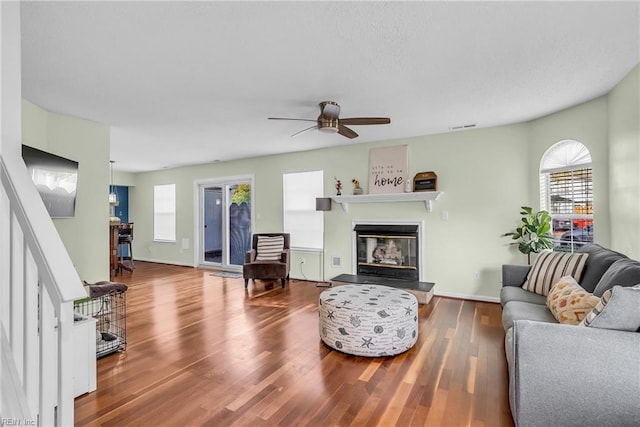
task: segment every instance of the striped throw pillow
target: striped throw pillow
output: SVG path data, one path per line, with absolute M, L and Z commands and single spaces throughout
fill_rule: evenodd
M 584 318 L 579 326 L 586 326 L 605 329 L 609 329 L 633 332 L 640 328 L 640 309 L 640 285 L 636 285 L 632 287 L 626 287 L 618 285 L 604 292 L 599 302 Z
M 531 292 L 542 295 L 547 296 L 552 286 L 565 276 L 571 276 L 578 282 L 580 281 L 582 274 L 588 255 L 585 253 L 575 254 L 547 251 L 539 254 L 528 274 L 522 288 Z
M 284 248 L 284 236 L 258 236 L 257 249 L 257 253 L 256 260 L 261 261 L 266 261 L 281 260 L 281 254 Z

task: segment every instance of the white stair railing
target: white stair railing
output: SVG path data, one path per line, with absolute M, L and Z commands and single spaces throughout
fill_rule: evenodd
M 21 158 L 8 158 L 4 153 L 0 158 L 0 259 L 0 359 L 2 364 L 0 414 L 8 422 L 19 421 L 21 425 L 72 426 L 74 417 L 73 362 L 73 300 L 86 297 L 81 281 Z

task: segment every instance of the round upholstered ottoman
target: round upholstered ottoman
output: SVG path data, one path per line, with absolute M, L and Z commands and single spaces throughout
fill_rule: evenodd
M 395 355 L 406 351 L 414 345 L 418 336 L 418 302 L 415 296 L 408 292 L 399 289 L 377 285 L 352 284 L 324 290 L 319 297 L 319 330 L 322 341 L 330 347 L 348 354 L 373 357 Z

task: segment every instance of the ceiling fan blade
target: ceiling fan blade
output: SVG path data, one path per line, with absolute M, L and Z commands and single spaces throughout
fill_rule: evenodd
M 340 123 L 346 125 L 369 125 L 388 124 L 391 122 L 390 118 L 382 117 L 355 117 L 351 118 L 343 118 L 339 119 Z
M 317 125 L 315 125 L 310 127 L 309 127 L 295 133 L 290 136 L 293 137 L 294 137 L 309 130 L 317 128 Z
M 341 135 L 351 139 L 358 137 L 358 135 L 356 132 L 340 123 L 338 126 L 338 133 Z
M 307 121 L 316 122 L 316 119 L 310 119 L 294 118 L 290 118 L 272 117 L 268 117 L 268 120 L 288 120 L 303 121 Z

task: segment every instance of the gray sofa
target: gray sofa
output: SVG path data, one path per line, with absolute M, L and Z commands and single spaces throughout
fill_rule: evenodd
M 534 294 L 522 288 L 531 266 L 503 265 L 502 274 L 501 304 L 503 309 L 502 320 L 505 331 L 505 349 L 509 372 L 509 396 L 512 415 L 516 426 L 640 426 L 640 331 L 626 331 L 560 324 L 546 307 L 546 296 Z M 589 253 L 579 285 L 599 297 L 614 285 L 633 286 L 640 283 L 640 263 L 621 254 L 594 244 L 587 244 L 577 252 Z M 640 305 L 632 301 L 630 310 L 640 314 Z

